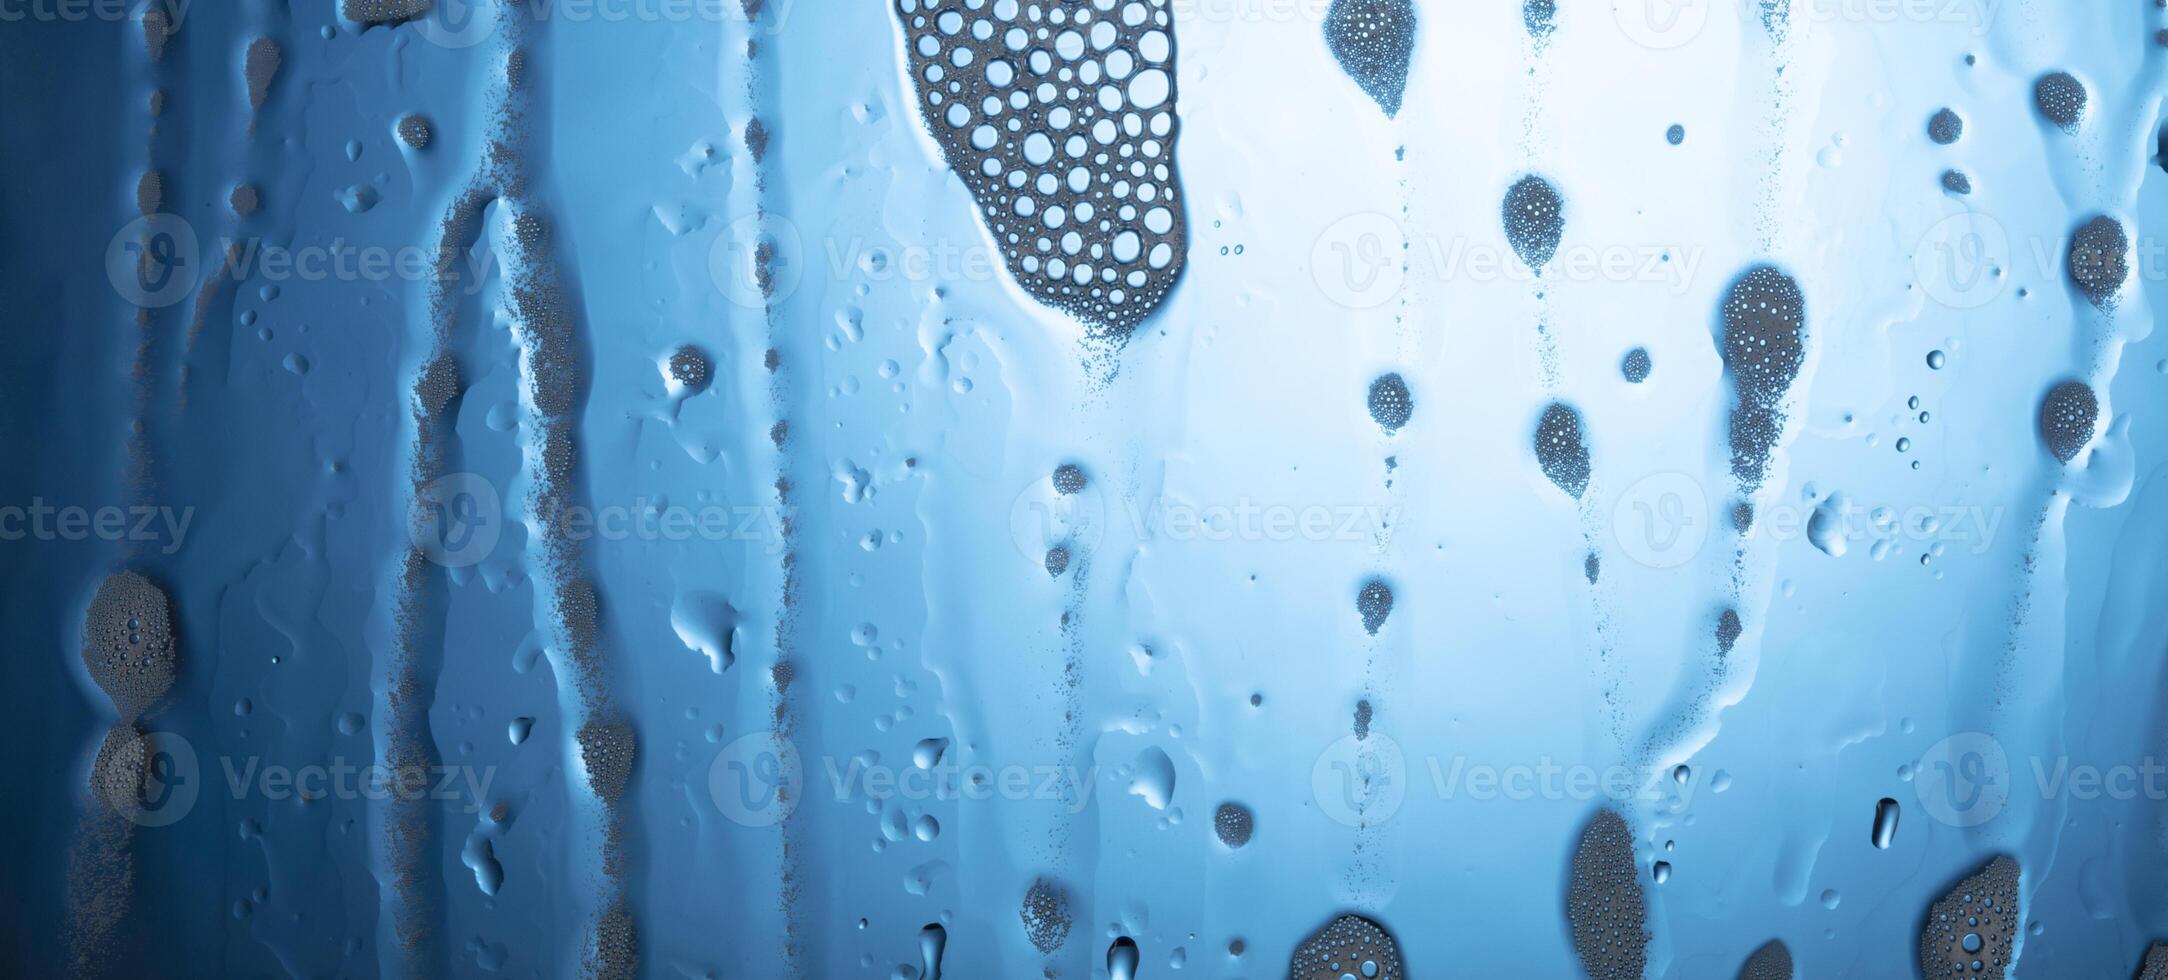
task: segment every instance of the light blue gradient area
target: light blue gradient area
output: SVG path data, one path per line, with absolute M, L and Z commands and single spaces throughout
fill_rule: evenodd
M 527 2 L 552 12 L 527 54 L 535 184 L 583 335 L 576 491 L 595 516 L 583 569 L 598 585 L 610 689 L 641 747 L 628 801 L 628 891 L 646 976 L 919 976 L 922 926 L 944 924 L 946 977 L 1102 976 L 1117 936 L 1141 949 L 1140 976 L 1277 977 L 1304 936 L 1349 910 L 1385 925 L 1416 976 L 1577 976 L 1563 902 L 1574 840 L 1600 805 L 1626 813 L 1652 914 L 1650 977 L 1729 977 L 1758 945 L 1781 937 L 1806 976 L 1912 976 L 1927 905 L 1999 853 L 2022 865 L 2023 977 L 2124 977 L 2168 927 L 2168 745 L 2163 722 L 2168 347 L 2164 347 L 2163 11 L 2146 2 L 1798 6 L 1780 43 L 1746 5 L 1712 4 L 1690 32 L 1653 35 L 1604 4 L 1565 4 L 1540 47 L 1512 4 L 1423 3 L 1404 108 L 1388 121 L 1332 61 L 1318 28 L 1325 4 L 1176 4 L 1187 271 L 1158 314 L 1112 349 L 1021 292 L 918 114 L 893 10 L 878 0 L 770 0 L 765 8 Z M 180 684 L 147 724 L 191 748 L 199 795 L 177 822 L 136 831 L 136 904 L 113 962 L 129 975 L 392 976 L 375 800 L 277 798 L 245 773 L 373 762 L 407 508 L 408 391 L 432 327 L 418 275 L 252 270 L 199 303 L 197 290 L 139 327 L 104 265 L 148 166 L 207 257 L 229 240 L 321 256 L 433 249 L 443 214 L 488 149 L 490 93 L 508 53 L 489 19 L 357 31 L 323 1 L 194 3 L 158 65 L 133 24 L 23 22 L 0 27 L 0 308 L 8 331 L 0 505 L 165 506 L 190 515 L 181 541 L 4 540 L 2 946 L 17 975 L 66 972 L 66 857 L 110 707 L 78 665 L 82 612 L 102 576 L 125 564 L 168 588 L 182 634 Z M 493 271 L 466 299 L 454 463 L 488 546 L 448 561 L 429 733 L 457 781 L 437 806 L 428 855 L 438 973 L 530 977 L 576 973 L 599 873 L 590 798 L 538 620 L 518 353 Z M 1758 261 L 1785 268 L 1807 297 L 1808 351 L 1752 534 L 1737 536 L 1716 312 L 1732 278 Z M 2095 310 L 2062 274 L 2069 233 L 2096 212 L 2131 229 L 2133 277 L 2112 311 Z M 1540 281 L 1517 265 L 1498 221 L 1504 189 L 1534 171 L 1564 196 L 1565 236 Z M 1555 398 L 1581 411 L 1593 477 L 1578 503 L 1543 478 L 1530 446 L 1537 416 Z M 2067 467 L 2037 437 L 2040 398 L 2066 377 L 2100 392 L 2102 431 Z M 1042 956 L 1018 914 L 1041 876 L 1073 896 L 1068 943 Z M 2090 108 L 2073 135 L 2032 109 L 2033 79 L 2062 68 L 2086 83 Z M 771 673 L 789 649 L 793 807 L 777 810 Z M 1390 370 L 1412 389 L 1412 420 L 1388 436 L 1365 413 L 1369 382 Z M 240 59 L 259 34 L 285 51 L 269 103 L 251 114 Z M 711 356 L 711 386 L 674 391 L 662 366 L 681 343 Z M 1255 838 L 1232 850 L 1213 835 L 1215 808 L 1233 800 L 1255 813 Z M 1383 628 L 1366 634 L 1354 597 L 1376 575 L 1396 594 Z M 763 234 L 780 257 L 766 303 L 749 276 Z M 1930 143 L 1925 121 L 1946 105 L 1966 120 L 1956 144 Z M 408 111 L 431 118 L 431 146 L 403 148 L 393 126 Z M 151 479 L 132 484 L 126 445 L 143 414 Z M 1818 545 L 1806 526 L 1839 495 L 1853 509 Z M 226 203 L 234 183 L 258 187 L 263 210 L 238 220 Z M 504 877 L 489 896 L 471 866 L 485 839 Z M 1902 811 L 1890 848 L 1871 840 L 1881 798 Z M 1745 632 L 1720 660 L 1712 631 L 1729 606 Z M 1086 491 L 1056 495 L 1050 473 L 1081 465 Z M 1618 364 L 1637 345 L 1655 369 L 1629 385 Z M 743 138 L 757 117 L 771 136 L 758 163 Z M 130 371 L 150 335 L 148 401 Z

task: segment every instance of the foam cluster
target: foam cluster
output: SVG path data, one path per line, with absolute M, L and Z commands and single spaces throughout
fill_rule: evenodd
M 1241 804 L 1233 802 L 1225 802 L 1218 807 L 1214 819 L 1215 832 L 1219 840 L 1230 849 L 1239 849 L 1249 842 L 1254 832 L 1254 818 L 1250 810 Z
M 1102 331 L 1125 336 L 1162 301 L 1183 267 L 1187 234 L 1174 155 L 1177 135 L 1173 21 L 1167 0 L 895 0 L 924 120 L 949 165 L 968 186 L 1012 276 L 1033 298 Z
M 2040 408 L 2039 427 L 2042 438 L 2057 460 L 2066 464 L 2072 461 L 2092 439 L 2098 427 L 2099 405 L 2097 396 L 2091 387 L 2081 380 L 2066 380 L 2052 387 Z
M 1784 403 L 1804 361 L 1806 325 L 1803 295 L 1795 279 L 1773 266 L 1762 265 L 1749 268 L 1728 287 L 1721 308 L 1721 352 L 1726 375 L 1733 385 L 1735 401 L 1730 424 L 1733 475 L 1749 490 L 1759 487 L 1784 424 Z
M 1350 976 L 1373 980 L 1404 980 L 1406 974 L 1395 940 L 1379 924 L 1361 916 L 1349 914 L 1340 916 L 1301 943 L 1292 954 L 1289 967 L 1289 980 L 1338 980 Z
M 2013 959 L 2020 914 L 2018 889 L 2021 867 L 2009 856 L 1998 856 L 1980 871 L 1960 881 L 1930 907 L 1920 935 L 1920 964 L 1926 979 L 1935 980 L 2005 975 Z
M 1324 33 L 1328 48 L 1343 70 L 1367 94 L 1373 98 L 1388 117 L 1396 116 L 1402 105 L 1413 48 L 1417 17 L 1410 0 L 1334 0 L 1326 15 Z
M 1367 633 L 1375 635 L 1389 617 L 1394 604 L 1394 595 L 1390 587 L 1382 578 L 1372 578 L 1362 586 L 1357 597 L 1357 608 Z
M 605 803 L 614 804 L 622 798 L 634 770 L 636 750 L 634 732 L 623 722 L 591 721 L 579 728 L 577 736 L 582 758 L 593 792 Z
M 1584 436 L 1579 413 L 1564 402 L 1554 401 L 1546 407 L 1541 416 L 1534 437 L 1534 452 L 1546 477 L 1568 495 L 1577 499 L 1585 492 L 1591 473 L 1591 460 Z
M 1583 831 L 1572 860 L 1567 906 L 1574 948 L 1590 980 L 1638 980 L 1645 974 L 1650 937 L 1647 926 L 1648 910 L 1637 874 L 1631 833 L 1622 816 L 1609 809 L 1599 811 Z
M 1739 980 L 1792 980 L 1794 973 L 1793 959 L 1787 946 L 1780 939 L 1772 939 L 1756 950 L 1745 963 L 1739 976 Z
M 1045 878 L 1035 879 L 1021 902 L 1020 916 L 1027 938 L 1043 954 L 1051 954 L 1063 945 L 1071 928 L 1072 920 L 1067 892 L 1057 883 Z
M 1389 434 L 1395 433 L 1412 418 L 1412 398 L 1404 379 L 1397 373 L 1387 373 L 1376 378 L 1369 387 L 1367 399 L 1368 410 L 1373 420 Z
M 177 676 L 176 645 L 168 596 L 158 587 L 138 573 L 127 571 L 108 576 L 94 595 L 84 625 L 83 660 L 92 679 L 111 700 L 123 723 L 134 721 L 170 690 Z

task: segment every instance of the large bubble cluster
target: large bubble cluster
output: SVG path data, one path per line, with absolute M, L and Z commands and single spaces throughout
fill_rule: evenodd
M 2070 463 L 2093 438 L 2098 426 L 2099 402 L 2094 390 L 2083 381 L 2065 380 L 2054 386 L 2043 401 L 2039 416 L 2040 433 L 2051 453 L 2062 463 Z
M 1361 587 L 1357 599 L 1357 607 L 1366 632 L 1372 635 L 1377 633 L 1391 613 L 1394 603 L 1394 595 L 1389 585 L 1382 578 L 1371 578 Z
M 1342 915 L 1298 945 L 1291 957 L 1288 974 L 1291 980 L 1337 980 L 1350 976 L 1374 980 L 1402 980 L 1406 975 L 1395 940 L 1377 923 L 1358 915 Z
M 1957 883 L 1930 907 L 1920 935 L 1921 970 L 1929 980 L 2005 975 L 2013 958 L 2019 920 L 2019 864 L 2008 856 L 1999 856 L 1978 872 Z
M 2138 980 L 2168 980 L 2168 943 L 2154 943 L 2148 949 L 2139 969 Z
M 1501 220 L 1511 247 L 1529 268 L 1539 273 L 1555 254 L 1563 231 L 1563 203 L 1557 191 L 1545 178 L 1533 174 L 1524 176 L 1511 186 L 1501 206 Z
M 1584 829 L 1572 858 L 1567 908 L 1574 946 L 1587 976 L 1595 980 L 1637 980 L 1645 974 L 1650 936 L 1647 927 L 1648 911 L 1637 874 L 1631 830 L 1617 812 L 1607 809 L 1599 811 Z
M 1388 117 L 1396 116 L 1402 105 L 1414 43 L 1416 15 L 1410 0 L 1333 0 L 1323 27 L 1329 50 L 1345 72 L 1375 100 Z
M 431 0 L 344 0 L 342 14 L 347 20 L 366 25 L 395 24 L 414 19 L 430 12 L 433 6 Z
M 1187 238 L 1174 154 L 1177 131 L 1173 18 L 1165 0 L 896 0 L 922 112 L 947 161 L 971 191 L 1013 276 L 1033 298 L 1100 329 L 1124 336 L 1159 304 L 1182 270 Z
M 1376 378 L 1369 387 L 1367 401 L 1369 412 L 1373 420 L 1389 434 L 1394 433 L 1408 422 L 1412 415 L 1412 399 L 1406 383 L 1398 373 L 1387 373 Z
M 1541 416 L 1534 437 L 1534 452 L 1545 476 L 1567 494 L 1577 499 L 1585 492 L 1591 474 L 1591 459 L 1583 434 L 1579 413 L 1566 403 L 1554 401 L 1546 407 Z
M 2066 71 L 2056 71 L 2044 75 L 2036 80 L 2034 88 L 2035 105 L 2040 114 L 2050 122 L 2067 133 L 2075 133 L 2082 122 L 2089 98 L 2086 86 Z
M 1787 946 L 1779 939 L 1772 939 L 1756 950 L 1743 965 L 1739 980 L 1791 980 L 1794 975 L 1793 959 Z
M 138 573 L 126 571 L 109 576 L 96 591 L 85 619 L 82 656 L 91 678 L 110 699 L 123 721 L 132 721 L 150 708 L 172 688 L 177 673 L 176 640 L 168 597 L 163 590 Z
M 1806 326 L 1802 292 L 1793 277 L 1771 266 L 1761 265 L 1749 269 L 1728 287 L 1721 309 L 1721 351 L 1726 375 L 1733 385 L 1735 401 L 1730 424 L 1733 475 L 1748 489 L 1759 487 L 1784 424 L 1784 401 L 1803 363 Z
M 1065 943 L 1072 925 L 1069 894 L 1060 884 L 1043 877 L 1034 880 L 1024 896 L 1021 905 L 1020 916 L 1027 938 L 1042 954 L 1051 954 Z
M 2119 220 L 2107 215 L 2094 215 L 2074 231 L 2066 256 L 2066 263 L 2072 283 L 2095 307 L 2105 310 L 2113 307 L 2130 274 L 2129 264 L 2130 236 Z
M 1254 818 L 1252 812 L 1244 805 L 1231 801 L 1220 804 L 1215 813 L 1214 820 L 1215 833 L 1221 842 L 1230 849 L 1240 849 L 1250 841 L 1254 832 Z

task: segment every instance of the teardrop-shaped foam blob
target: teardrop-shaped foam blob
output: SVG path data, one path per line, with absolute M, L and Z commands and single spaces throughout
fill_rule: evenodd
M 1582 832 L 1573 856 L 1566 903 L 1573 944 L 1586 975 L 1593 980 L 1639 980 L 1645 973 L 1650 936 L 1647 927 L 1648 912 L 1636 866 L 1631 832 L 1621 815 L 1606 808 L 1597 812 Z
M 1729 426 L 1733 475 L 1749 490 L 1759 487 L 1784 424 L 1784 401 L 1804 361 L 1805 319 L 1803 295 L 1795 279 L 1773 266 L 1761 265 L 1749 268 L 1729 286 L 1720 309 L 1721 353 L 1727 379 L 1733 387 L 1734 405 Z
M 1541 414 L 1534 437 L 1534 452 L 1545 476 L 1571 497 L 1580 498 L 1586 489 L 1590 477 L 1591 463 L 1578 412 L 1563 402 L 1552 402 Z
M 1090 5 L 1056 0 L 895 0 L 922 120 L 951 168 L 969 189 L 1013 279 L 1036 301 L 1074 317 L 1099 334 L 1125 337 L 1161 303 L 1182 272 L 1186 251 L 1185 213 L 1176 167 L 1178 131 L 1175 20 L 1168 0 L 1136 0 L 1102 17 Z
M 1541 269 L 1554 256 L 1562 235 L 1563 225 L 1562 199 L 1554 187 L 1544 178 L 1531 174 L 1521 178 L 1510 187 L 1501 206 L 1501 220 L 1510 245 L 1526 265 L 1540 274 Z
M 1322 29 L 1329 48 L 1343 70 L 1380 106 L 1388 117 L 1396 116 L 1401 107 L 1414 45 L 1416 15 L 1410 0 L 1333 0 Z
M 2096 394 L 2085 382 L 2067 379 L 2053 387 L 2042 403 L 2039 418 L 2040 433 L 2051 453 L 2061 462 L 2070 463 L 2093 438 L 2098 426 L 2099 406 Z
M 2020 866 L 2009 856 L 1998 856 L 1981 870 L 1955 884 L 1930 907 L 1920 929 L 1920 965 L 1927 980 L 1966 980 L 1970 978 L 2005 976 L 2010 965 L 2020 922 L 2019 894 Z

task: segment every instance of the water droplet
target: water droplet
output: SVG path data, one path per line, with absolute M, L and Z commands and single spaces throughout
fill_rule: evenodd
M 1176 774 L 1172 761 L 1162 749 L 1147 746 L 1137 757 L 1132 766 L 1132 775 L 1128 792 L 1143 799 L 1146 804 L 1157 810 L 1165 810 L 1171 802 L 1175 788 Z

